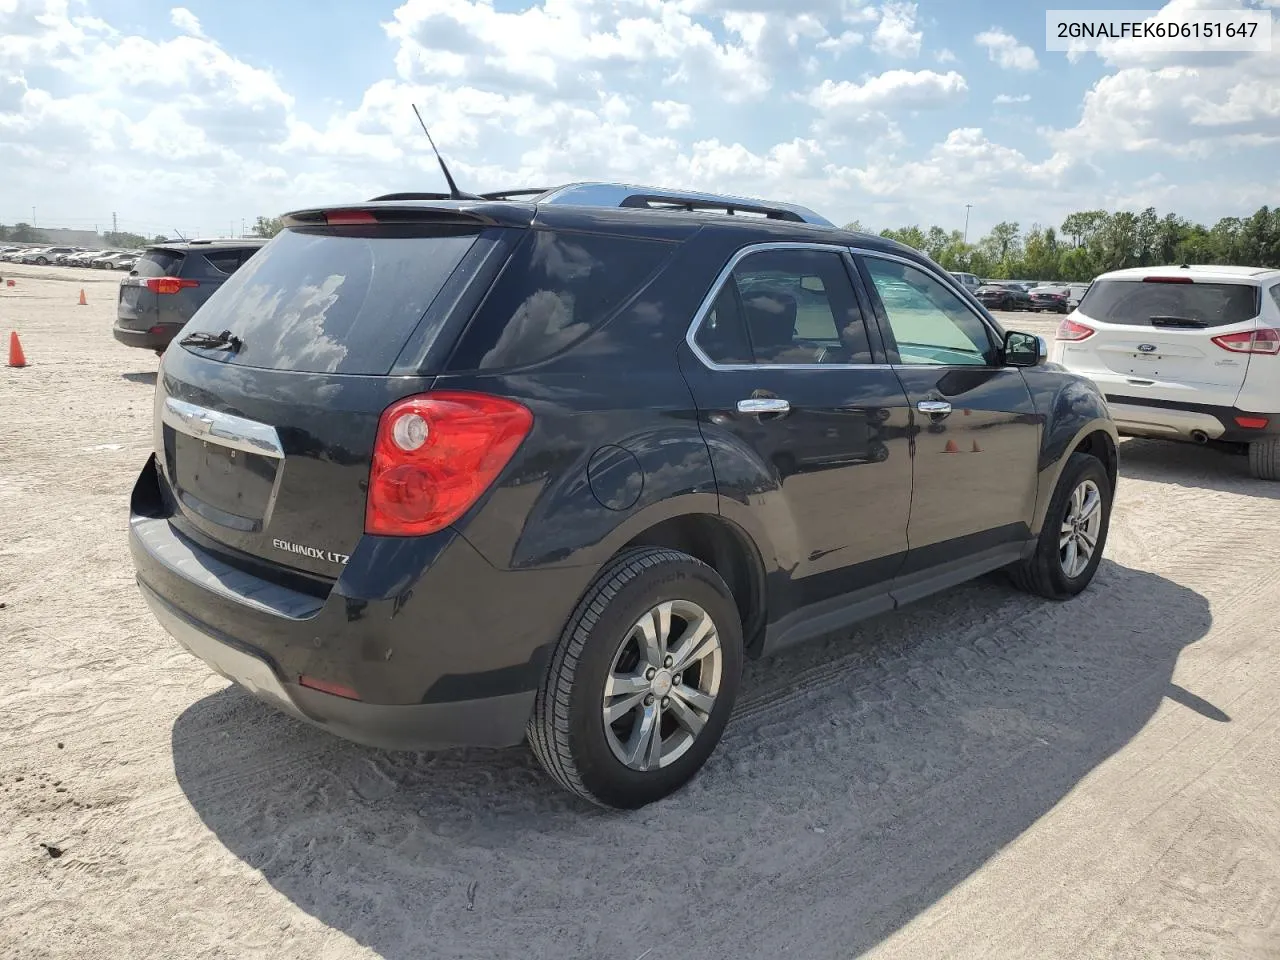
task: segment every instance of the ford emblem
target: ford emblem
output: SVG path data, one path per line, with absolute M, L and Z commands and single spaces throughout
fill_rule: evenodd
M 1144 343 L 1137 346 L 1138 350 L 1144 353 L 1149 353 L 1153 352 L 1157 349 L 1157 345 Z

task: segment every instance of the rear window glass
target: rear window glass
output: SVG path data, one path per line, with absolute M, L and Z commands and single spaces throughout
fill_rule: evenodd
M 328 229 L 292 229 L 284 231 L 245 262 L 196 313 L 185 332 L 230 332 L 244 341 L 239 352 L 211 351 L 208 355 L 232 364 L 303 372 L 353 374 L 386 374 L 433 300 L 478 237 L 474 229 L 439 228 L 425 234 L 422 229 L 380 226 L 376 228 Z
M 1189 321 L 1198 326 L 1223 326 L 1249 320 L 1259 314 L 1258 288 L 1249 285 L 1228 283 L 1173 283 L 1109 280 L 1098 280 L 1091 285 L 1079 307 L 1080 313 L 1097 322 L 1152 326 L 1152 318 Z
M 204 259 L 217 271 L 229 275 L 235 272 L 239 266 L 242 258 L 241 251 L 232 249 L 209 252 L 204 254 Z
M 138 275 L 147 277 L 176 276 L 181 268 L 185 255 L 179 252 L 164 250 L 148 250 L 137 261 L 134 268 Z
M 665 242 L 590 234 L 532 231 L 515 252 L 464 335 L 450 362 L 451 370 L 492 369 L 521 366 L 540 361 L 569 346 L 609 319 L 644 283 L 666 259 L 673 247 Z

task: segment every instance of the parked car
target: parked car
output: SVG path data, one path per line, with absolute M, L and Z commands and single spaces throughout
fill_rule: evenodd
M 963 287 L 971 293 L 974 293 L 982 284 L 978 277 L 972 273 L 960 272 L 952 272 L 951 275 Z
M 362 744 L 407 749 L 529 743 L 544 768 L 568 790 L 604 806 L 637 807 L 665 796 L 693 777 L 715 747 L 733 709 L 744 657 L 770 654 L 1002 567 L 1029 593 L 1060 600 L 1086 589 L 1103 554 L 1117 468 L 1117 432 L 1093 383 L 1047 365 L 1040 337 L 1004 330 L 930 259 L 892 240 L 842 231 L 804 208 L 606 183 L 555 188 L 532 200 L 445 200 L 412 195 L 286 214 L 283 229 L 200 308 L 159 364 L 154 450 L 132 492 L 129 538 L 141 591 L 159 621 L 189 652 L 280 709 Z M 909 288 L 911 302 L 897 307 L 880 290 Z
M 121 251 L 113 251 L 91 261 L 92 267 L 111 270 L 126 269 L 132 269 L 136 262 L 137 254 Z
M 1076 312 L 1061 323 L 1053 350 L 1056 362 L 1093 380 L 1104 391 L 1120 432 L 1131 435 L 1206 443 L 1246 444 L 1254 477 L 1280 481 L 1280 270 L 1238 266 L 1190 266 L 1125 269 L 1101 275 L 1094 281 Z
M 52 246 L 27 251 L 22 258 L 22 262 L 44 266 L 53 263 L 57 256 L 75 252 L 75 248 L 64 246 Z
M 120 284 L 116 324 L 113 330 L 114 338 L 127 345 L 163 353 L 174 336 L 219 287 L 259 250 L 266 241 L 261 239 L 172 242 L 151 246 L 139 257 L 130 274 Z
M 1073 310 L 1078 307 L 1090 284 L 1067 284 L 1069 307 Z
M 83 251 L 69 256 L 65 260 L 66 265 L 71 266 L 82 267 L 89 266 L 93 260 L 103 256 L 103 251 Z
M 6 261 L 11 262 L 14 258 L 19 257 L 24 252 L 24 248 L 13 246 L 0 248 L 0 261 Z
M 1029 293 L 1031 301 L 1032 309 L 1038 312 L 1049 311 L 1065 314 L 1070 312 L 1069 292 L 1065 286 L 1055 286 L 1045 285 L 1033 288 Z
M 975 296 L 987 309 L 997 309 L 1005 311 L 1023 310 L 1033 310 L 1033 304 L 1030 296 L 1022 286 L 1012 282 L 1000 281 L 985 284 L 977 290 Z
M 83 248 L 76 247 L 64 253 L 60 253 L 52 258 L 52 262 L 56 265 L 67 265 L 71 259 L 78 256 L 84 252 Z
M 90 266 L 95 268 L 106 269 L 106 260 L 124 255 L 124 251 L 112 250 L 103 251 L 95 258 L 90 261 Z

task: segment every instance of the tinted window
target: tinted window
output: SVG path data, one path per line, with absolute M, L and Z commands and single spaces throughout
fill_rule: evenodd
M 213 352 L 209 355 L 229 363 L 294 371 L 353 374 L 385 374 L 432 301 L 477 238 L 475 231 L 439 229 L 428 233 L 419 228 L 371 228 L 285 230 L 238 269 L 194 315 L 187 332 L 229 330 L 244 341 L 239 353 Z
M 1280 307 L 1280 284 L 1276 284 L 1271 287 L 1269 291 L 1271 297 L 1278 307 Z
M 736 364 L 750 364 L 754 362 L 738 302 L 736 287 L 731 281 L 723 285 L 710 311 L 697 331 L 695 342 L 712 362 L 725 365 Z
M 185 257 L 183 253 L 167 250 L 148 250 L 140 257 L 135 265 L 136 272 L 141 276 L 151 277 L 168 276 L 177 276 Z
M 1154 316 L 1190 320 L 1209 327 L 1238 323 L 1256 317 L 1259 312 L 1259 291 L 1255 286 L 1227 283 L 1176 283 L 1109 280 L 1099 280 L 1092 284 L 1079 307 L 1081 313 L 1098 322 L 1150 326 Z
M 727 350 L 742 353 L 746 346 L 741 339 L 744 330 L 753 362 L 760 364 L 832 364 L 871 363 L 871 355 L 865 324 L 842 257 L 839 253 L 814 250 L 773 250 L 750 254 L 739 261 L 718 297 L 715 308 L 699 330 L 697 342 L 719 343 Z M 709 349 L 708 356 L 717 362 L 742 362 L 721 359 Z
M 992 345 L 985 325 L 954 293 L 926 272 L 902 263 L 866 256 L 864 263 L 883 304 L 902 364 L 915 365 L 985 365 L 989 363 Z
M 549 358 L 604 324 L 635 294 L 665 260 L 673 247 L 664 242 L 590 234 L 576 234 L 537 230 L 525 237 L 494 285 L 450 360 L 451 370 L 512 368 Z
M 241 250 L 226 250 L 212 251 L 204 254 L 204 259 L 218 272 L 229 275 L 235 272 L 240 264 L 242 256 Z

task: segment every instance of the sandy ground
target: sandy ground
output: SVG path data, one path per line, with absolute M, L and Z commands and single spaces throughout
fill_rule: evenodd
M 0 335 L 19 329 L 31 367 L 0 370 L 0 952 L 3 957 L 164 958 L 736 958 L 1280 957 L 1280 536 L 1280 487 L 1248 480 L 1244 458 L 1146 442 L 1128 442 L 1108 559 L 1089 593 L 1067 604 L 1038 603 L 989 578 L 865 625 L 852 637 L 815 644 L 749 667 L 740 708 L 707 771 L 677 797 L 634 814 L 609 813 L 580 805 L 545 779 L 524 750 L 423 755 L 377 753 L 342 743 L 261 707 L 181 651 L 153 623 L 135 589 L 125 539 L 127 496 L 149 447 L 154 356 L 117 345 L 110 336 L 118 278 L 108 273 L 0 266 L 19 285 L 0 289 Z

